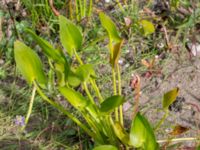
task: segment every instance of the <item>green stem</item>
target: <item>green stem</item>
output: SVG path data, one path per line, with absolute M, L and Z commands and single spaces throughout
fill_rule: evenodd
M 104 144 L 104 139 L 102 137 L 101 132 L 100 134 L 101 129 L 102 128 L 98 126 L 98 122 L 97 124 L 90 116 L 88 116 L 86 112 L 83 112 L 82 114 L 86 121 L 89 125 L 91 127 L 92 127 L 95 132 L 95 136 L 96 134 L 95 139 L 99 141 L 97 142 L 101 142 L 99 143 Z
M 95 81 L 95 79 L 94 81 L 91 77 L 90 79 L 90 82 L 97 95 L 98 96 L 100 101 L 102 102 L 103 101 L 103 97 L 102 97 L 98 87 Z M 75 49 L 74 52 L 74 53 L 77 60 L 82 66 L 83 64 L 83 62 L 77 53 Z
M 79 22 L 83 17 L 83 7 L 82 0 L 78 0 L 80 10 L 79 15 L 80 13 L 80 19 Z
M 124 10 L 120 2 L 118 1 L 120 0 L 116 0 L 117 3 L 121 11 L 124 13 Z
M 93 0 L 90 0 L 89 4 L 88 17 L 90 17 L 92 13 Z
M 113 83 L 113 91 L 114 93 L 112 94 L 117 95 L 116 81 L 116 73 L 114 67 L 112 67 L 112 71 Z M 118 108 L 115 108 L 115 117 L 116 121 L 120 121 L 119 120 Z
M 165 120 L 168 116 L 169 112 L 170 111 L 166 110 L 164 116 L 162 118 L 155 127 L 154 129 L 155 131 L 163 124 Z
M 198 140 L 198 138 L 190 137 L 186 138 L 179 138 L 167 140 L 159 140 L 156 142 L 161 143 L 170 142 L 168 141 L 173 142 L 177 142 L 190 141 L 194 141 Z
M 32 92 L 30 101 L 28 110 L 25 120 L 25 126 L 22 127 L 22 130 L 24 130 L 24 129 L 28 123 L 32 110 L 33 105 L 36 91 L 36 87 L 34 85 Z
M 83 62 L 77 53 L 75 49 L 74 52 L 74 53 L 77 60 L 80 64 L 81 65 L 83 65 Z
M 66 115 L 72 120 L 79 126 L 90 136 L 95 139 L 95 137 L 96 135 L 91 131 L 82 123 L 75 117 L 69 112 L 67 110 L 57 103 L 56 103 L 52 100 L 47 97 L 42 91 L 39 87 L 36 82 L 33 82 L 35 87 L 36 87 L 37 91 L 42 98 L 54 107 L 60 111 L 64 114 Z
M 95 80 L 94 81 L 91 77 L 90 80 L 90 82 L 96 93 L 99 98 L 99 101 L 102 102 L 103 102 L 103 98 L 99 90 L 99 88 L 98 88 L 96 83 Z
M 85 81 L 83 84 L 83 86 L 85 91 L 87 95 L 92 103 L 93 104 L 95 104 L 94 100 L 91 95 L 89 89 L 88 91 L 88 87 Z
M 86 11 L 87 1 L 85 0 L 83 0 L 83 16 L 81 17 L 85 17 L 86 15 Z
M 72 0 L 69 0 L 69 8 L 68 6 L 69 10 L 69 16 L 71 20 L 75 19 L 73 18 L 73 14 L 72 3 Z
M 117 63 L 117 68 L 118 82 L 118 92 L 120 96 L 122 94 L 121 89 L 121 76 L 120 67 Z M 121 104 L 119 108 L 120 116 L 120 122 L 122 126 L 124 126 L 123 117 L 123 108 Z
M 78 6 L 79 8 L 78 3 L 79 0 L 75 0 L 76 4 L 75 8 L 76 6 L 76 17 L 77 21 L 80 21 L 80 18 L 79 15 L 80 17 L 79 10 Z

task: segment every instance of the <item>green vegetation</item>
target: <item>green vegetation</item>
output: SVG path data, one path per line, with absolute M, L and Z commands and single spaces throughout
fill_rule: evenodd
M 187 0 L 153 1 L 112 1 L 98 2 L 90 0 L 37 0 L 31 1 L 22 0 L 15 2 L 3 1 L 0 13 L 0 80 L 0 119 L 0 149 L 89 149 L 93 150 L 140 149 L 148 150 L 188 148 L 198 149 L 200 142 L 198 132 L 198 118 L 191 128 L 184 124 L 170 122 L 176 114 L 171 112 L 173 107 L 179 108 L 177 104 L 183 89 L 176 83 L 164 90 L 163 99 L 157 95 L 153 95 L 152 101 L 145 102 L 142 95 L 146 91 L 144 84 L 160 84 L 153 81 L 159 79 L 165 81 L 170 80 L 172 71 L 167 69 L 167 73 L 162 70 L 166 60 L 173 58 L 180 64 L 184 62 L 187 54 L 191 58 L 198 56 L 199 36 L 194 33 L 199 33 L 200 15 L 200 2 Z M 199 104 L 186 101 L 184 105 L 192 105 L 190 109 L 194 112 L 193 116 L 199 113 Z M 127 103 L 131 105 L 130 112 L 126 112 Z M 153 112 L 157 112 L 158 116 L 154 116 Z M 195 52 L 192 48 L 196 46 Z

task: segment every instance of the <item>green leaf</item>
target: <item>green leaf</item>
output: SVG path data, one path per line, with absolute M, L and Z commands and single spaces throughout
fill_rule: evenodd
M 104 114 L 108 114 L 110 113 L 117 107 L 124 103 L 125 101 L 124 97 L 123 97 L 119 95 L 114 95 L 116 96 L 112 96 L 108 98 L 102 102 L 100 108 L 100 112 Z
M 68 102 L 78 110 L 80 111 L 85 110 L 90 114 L 93 118 L 98 119 L 98 114 L 96 109 L 92 103 L 87 99 L 84 97 L 78 92 L 77 92 L 74 90 L 70 88 L 66 87 L 60 87 L 59 90 L 64 97 L 68 100 Z
M 76 71 L 76 74 L 79 79 L 83 82 L 89 79 L 90 76 L 94 76 L 93 77 L 95 76 L 95 72 L 93 68 L 93 65 L 91 64 L 85 64 L 80 66 L 79 66 Z
M 117 150 L 119 149 L 114 146 L 110 145 L 100 145 L 102 146 L 98 146 L 93 149 L 94 150 Z
M 113 124 L 113 128 L 116 135 L 121 141 L 123 144 L 128 145 L 129 145 L 129 140 L 130 142 L 129 137 L 128 133 L 125 131 L 125 130 L 121 125 L 119 122 L 115 122 L 117 123 Z
M 34 51 L 23 43 L 19 41 L 16 41 L 14 44 L 14 51 L 15 59 L 17 66 L 17 67 L 30 85 L 35 79 L 43 88 L 47 83 L 47 80 L 45 76 L 45 74 L 42 68 L 42 64 L 39 57 L 38 56 Z
M 123 43 L 123 40 L 121 40 L 121 41 L 113 45 L 112 50 L 113 48 L 112 52 L 113 50 L 113 57 L 111 58 L 110 56 L 110 62 L 113 68 L 114 67 L 118 64 L 118 62 L 120 55 L 121 51 L 121 47 Z
M 78 76 L 77 78 L 77 75 L 72 71 L 70 71 L 68 77 L 68 79 L 67 79 L 70 86 L 75 87 L 79 86 L 81 84 L 81 80 L 80 80 Z
M 59 90 L 64 97 L 68 100 L 71 105 L 78 109 L 82 109 L 81 110 L 86 107 L 90 104 L 90 101 L 85 98 L 78 92 L 77 92 L 70 88 L 64 87 L 60 87 Z
M 30 34 L 39 45 L 42 49 L 42 50 L 46 56 L 50 59 L 52 59 L 55 63 L 55 69 L 58 80 L 58 84 L 64 86 L 67 78 L 68 78 L 69 70 L 70 69 L 69 64 L 65 57 L 65 56 L 62 51 L 57 50 L 47 41 L 36 35 L 32 30 L 26 29 L 26 32 Z
M 117 42 L 121 41 L 121 37 L 119 35 L 117 31 L 117 29 L 115 25 L 111 19 L 106 15 L 105 15 L 102 11 L 99 15 L 102 26 L 106 29 L 109 35 L 111 41 L 112 40 L 113 40 Z
M 103 13 L 100 13 L 99 18 L 100 16 L 101 23 L 103 27 L 107 30 L 109 37 L 110 43 L 109 41 L 110 57 L 110 62 L 112 67 L 116 67 L 114 66 L 118 63 L 119 55 L 120 57 L 121 48 L 123 41 L 123 40 L 119 35 L 115 25 L 110 18 Z
M 81 48 L 82 44 L 82 37 L 81 33 L 77 27 L 69 20 L 63 16 L 60 15 L 59 17 L 59 21 L 60 31 L 59 30 L 60 38 L 61 42 L 63 46 L 71 57 L 73 55 L 73 51 L 75 50 L 79 50 Z
M 156 150 L 158 149 L 158 145 L 156 141 L 154 133 L 150 125 L 146 119 L 147 118 L 143 117 L 140 113 L 137 113 L 137 114 L 133 121 L 132 122 L 130 134 L 130 144 L 135 147 L 138 148 L 143 148 L 145 150 Z
M 155 28 L 153 24 L 149 21 L 145 20 L 141 20 L 140 23 L 140 24 L 142 28 L 142 30 L 145 36 L 146 36 L 155 32 Z
M 167 110 L 170 105 L 175 101 L 177 96 L 178 96 L 179 90 L 178 86 L 177 88 L 175 88 L 172 90 L 164 94 L 163 99 L 163 103 L 162 106 L 163 104 L 163 109 Z
M 26 32 L 30 34 L 39 45 L 42 49 L 46 56 L 54 60 L 55 61 L 60 61 L 61 57 L 61 55 L 58 50 L 55 50 L 51 44 L 47 41 L 36 35 L 32 30 L 28 29 L 26 29 Z

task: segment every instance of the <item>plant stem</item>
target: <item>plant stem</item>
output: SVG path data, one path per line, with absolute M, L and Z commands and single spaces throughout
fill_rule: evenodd
M 69 16 L 71 20 L 75 19 L 73 17 L 73 13 L 72 9 L 73 11 L 72 6 L 72 0 L 69 0 L 69 8 L 68 6 L 69 10 Z
M 96 83 L 95 80 L 91 79 L 90 78 L 90 82 L 96 93 L 99 98 L 99 101 L 102 102 L 103 102 L 103 98 L 99 90 L 99 88 L 98 88 Z
M 190 137 L 186 138 L 179 138 L 167 140 L 159 140 L 156 142 L 160 143 L 171 142 L 178 142 L 189 141 L 193 141 L 198 140 L 198 138 Z
M 80 13 L 80 17 L 79 20 L 80 18 L 79 22 L 83 17 L 83 7 L 82 0 L 78 0 L 80 10 L 79 15 Z
M 116 0 L 117 3 L 121 11 L 124 12 L 124 10 L 120 2 L 118 1 L 120 0 Z
M 85 17 L 86 11 L 87 1 L 85 0 L 83 0 L 83 16 L 81 17 Z
M 86 132 L 87 134 L 95 139 L 96 135 L 91 131 L 82 123 L 75 117 L 73 115 L 60 105 L 47 97 L 42 91 L 39 87 L 35 81 L 33 83 L 37 90 L 37 91 L 42 98 L 54 107 L 60 111 L 64 114 L 66 115 L 72 120 Z
M 95 104 L 94 100 L 91 95 L 89 90 L 88 89 L 86 82 L 84 82 L 83 85 L 85 91 L 89 98 L 93 105 L 94 104 Z
M 36 87 L 34 85 L 32 92 L 30 101 L 28 110 L 25 120 L 25 124 L 22 128 L 22 130 L 24 130 L 29 120 L 31 114 L 34 101 L 36 91 Z
M 78 6 L 79 8 L 78 3 L 79 0 L 75 0 L 76 5 L 75 3 L 76 7 L 75 5 L 76 9 L 76 17 L 77 21 L 80 21 L 79 14 L 80 16 L 79 11 L 79 10 Z
M 97 95 L 98 96 L 100 101 L 102 102 L 103 101 L 103 97 L 102 97 L 98 87 L 95 81 L 95 79 L 94 81 L 91 77 L 90 79 L 90 82 Z M 77 60 L 82 66 L 83 64 L 83 62 L 77 53 L 75 49 L 74 52 L 74 53 Z
M 120 96 L 122 94 L 121 89 L 121 78 L 120 67 L 117 63 L 117 68 L 118 82 L 118 92 Z M 123 109 L 122 105 L 119 106 L 120 118 L 120 122 L 122 126 L 124 126 L 123 117 Z
M 83 65 L 83 62 L 77 53 L 75 49 L 74 52 L 74 53 L 77 60 L 80 64 L 81 65 Z
M 155 126 L 154 131 L 155 131 L 163 124 L 165 119 L 168 117 L 169 112 L 170 111 L 166 110 L 164 115 L 157 125 Z
M 113 91 L 114 93 L 112 94 L 117 95 L 116 81 L 116 74 L 115 69 L 116 68 L 112 67 L 112 71 L 113 83 Z M 118 108 L 115 108 L 115 120 L 118 121 L 119 121 L 119 119 Z
M 88 17 L 90 17 L 92 12 L 93 0 L 90 0 L 89 4 Z

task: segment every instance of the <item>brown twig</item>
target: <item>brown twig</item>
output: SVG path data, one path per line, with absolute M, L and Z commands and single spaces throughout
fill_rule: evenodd
M 53 4 L 53 0 L 49 0 L 49 3 L 51 8 L 53 12 L 56 16 L 59 16 L 60 14 L 55 8 Z
M 140 77 L 138 75 L 134 75 L 132 81 L 131 82 L 131 86 L 134 90 L 135 88 L 135 93 L 136 93 L 134 97 L 134 99 L 135 103 L 133 104 L 135 104 L 133 110 L 133 114 L 131 116 L 132 119 L 134 119 L 136 115 L 139 110 L 139 98 L 141 93 L 140 92 Z

